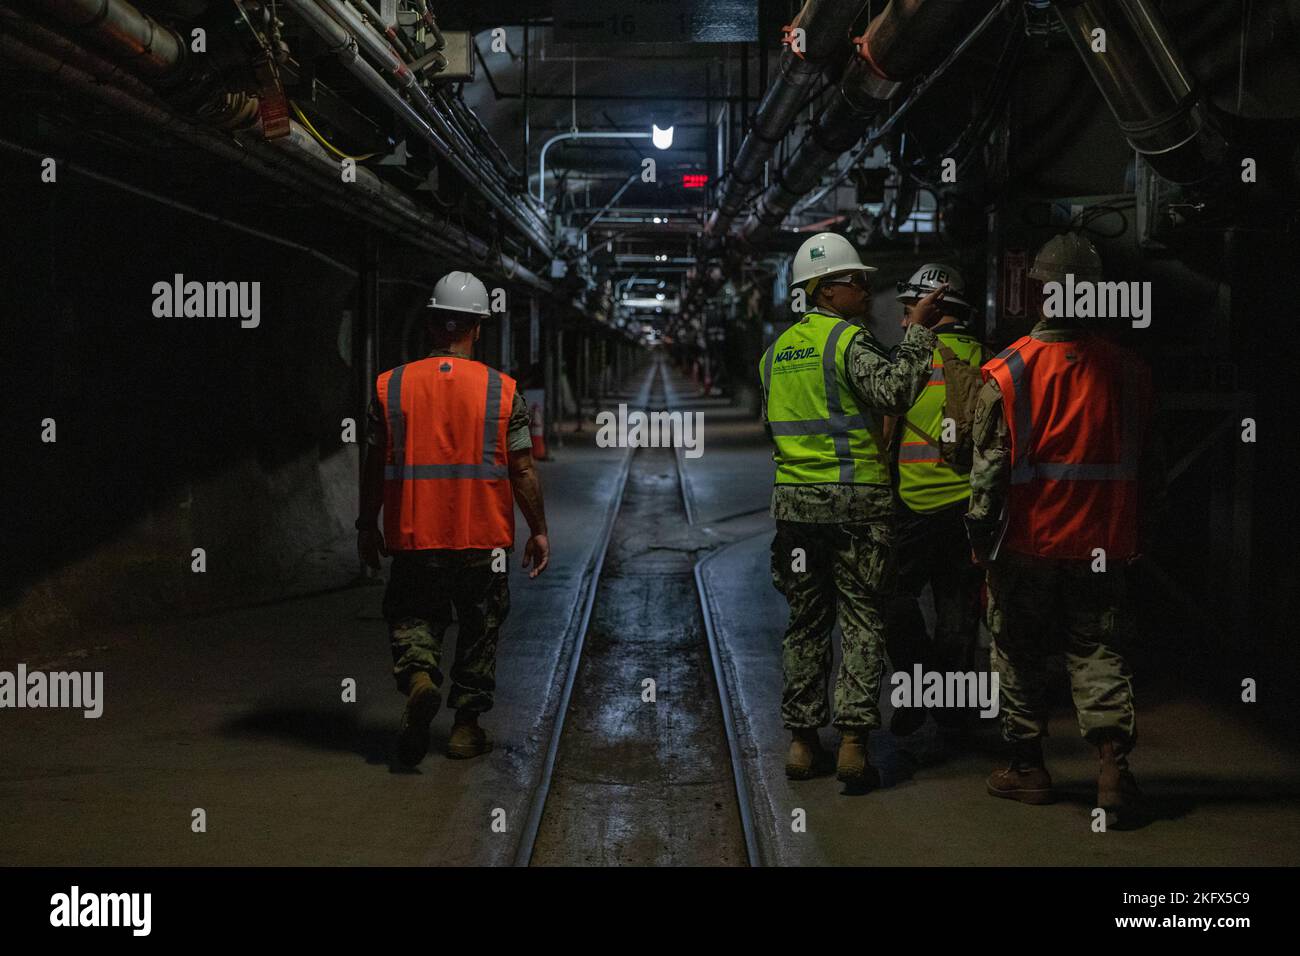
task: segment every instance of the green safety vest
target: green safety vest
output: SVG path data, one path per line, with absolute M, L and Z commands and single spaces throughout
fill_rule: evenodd
M 871 334 L 840 318 L 817 313 L 810 313 L 783 333 L 763 355 L 759 369 L 766 400 L 766 413 L 775 444 L 776 483 L 788 485 L 827 483 L 889 485 L 889 474 L 883 451 L 881 415 L 861 408 L 847 382 L 844 357 L 855 334 Z
M 942 433 L 946 392 L 942 358 L 937 348 L 933 351 L 931 376 L 920 396 L 900 422 L 900 438 L 898 468 L 900 497 L 913 512 L 928 513 L 958 503 L 970 496 L 969 474 L 956 471 L 941 459 L 939 449 L 930 439 L 939 439 Z M 961 359 L 976 367 L 983 364 L 984 350 L 980 342 L 966 332 L 943 332 L 937 337 Z

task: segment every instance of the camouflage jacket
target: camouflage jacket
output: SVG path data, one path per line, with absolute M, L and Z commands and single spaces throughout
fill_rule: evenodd
M 936 341 L 934 334 L 923 326 L 911 325 L 892 357 L 868 329 L 860 328 L 851 340 L 845 354 L 846 378 L 861 408 L 881 415 L 906 413 L 917 399 L 930 376 L 932 354 Z M 773 494 L 770 513 L 777 520 L 823 523 L 868 521 L 891 515 L 893 508 L 893 490 L 885 485 L 816 484 L 812 485 L 776 485 Z

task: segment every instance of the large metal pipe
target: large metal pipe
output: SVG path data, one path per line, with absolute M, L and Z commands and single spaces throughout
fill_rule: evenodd
M 32 0 L 63 23 L 89 39 L 91 43 L 140 74 L 155 79 L 166 77 L 177 69 L 185 55 L 184 42 L 174 30 L 159 23 L 124 0 Z
M 357 186 L 341 183 L 336 162 L 294 147 L 289 136 L 274 146 L 253 138 L 237 142 L 227 135 L 194 124 L 160 103 L 146 101 L 121 88 L 101 81 L 60 53 L 43 50 L 10 33 L 0 32 L 0 57 L 47 76 L 68 89 L 164 131 L 290 189 L 378 227 L 401 240 L 451 258 L 462 258 L 468 253 L 486 263 L 492 252 L 488 244 L 417 207 L 407 196 L 379 181 L 358 179 Z M 493 272 L 548 292 L 551 285 L 505 254 L 497 254 L 499 264 L 488 266 Z
M 817 117 L 810 132 L 764 194 L 742 229 L 742 236 L 751 241 L 780 225 L 799 198 L 813 189 L 831 164 L 864 135 L 870 121 L 905 82 L 936 63 L 950 47 L 969 5 L 968 0 L 893 0 L 872 20 L 858 46 L 858 53 L 846 66 L 834 96 Z
M 339 0 L 288 0 L 289 4 L 319 33 L 329 42 L 346 67 L 374 92 L 394 107 L 398 114 L 468 181 L 478 187 L 480 191 L 534 246 L 547 255 L 553 253 L 545 226 L 532 208 L 516 200 L 505 183 L 480 163 L 471 164 L 467 158 L 477 155 L 473 146 L 430 98 L 406 63 L 377 31 L 362 19 L 350 5 Z M 400 89 L 412 97 L 419 109 L 401 97 L 367 62 L 355 54 L 358 44 L 391 75 Z
M 1056 0 L 1055 9 L 1127 140 L 1161 176 L 1179 183 L 1195 182 L 1211 172 L 1223 153 L 1223 141 L 1209 123 L 1194 82 L 1150 0 Z
M 706 232 L 717 237 L 728 230 L 761 176 L 763 166 L 788 131 L 796 115 L 806 102 L 818 77 L 846 51 L 849 30 L 865 4 L 862 0 L 807 0 L 790 27 L 804 30 L 804 52 L 796 55 L 788 45 L 783 52 L 778 69 L 756 112 L 753 125 L 744 139 L 725 184 L 718 208 L 710 219 Z
M 0 4 L 0 26 L 36 48 L 59 57 L 103 82 L 119 87 L 146 101 L 157 102 L 157 97 L 153 90 L 122 66 L 108 61 L 101 56 L 83 48 L 58 32 L 24 16 L 8 6 Z

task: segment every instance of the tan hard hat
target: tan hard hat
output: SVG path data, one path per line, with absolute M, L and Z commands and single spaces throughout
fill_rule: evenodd
M 1099 253 L 1090 241 L 1076 233 L 1071 232 L 1055 236 L 1047 241 L 1038 252 L 1028 273 L 1029 277 L 1045 282 L 1064 282 L 1067 274 L 1073 274 L 1077 280 L 1100 281 L 1103 277 L 1102 263 Z

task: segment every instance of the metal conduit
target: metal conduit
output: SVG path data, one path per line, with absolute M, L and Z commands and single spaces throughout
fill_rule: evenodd
M 175 31 L 159 23 L 124 0 L 35 0 L 63 23 L 84 35 L 95 45 L 116 58 L 127 62 L 133 70 L 151 78 L 162 78 L 176 70 L 186 53 L 184 42 Z
M 1193 78 L 1183 63 L 1157 10 L 1149 0 L 1059 0 L 1053 6 L 1128 141 L 1160 175 L 1175 182 L 1188 183 L 1202 178 L 1212 171 L 1223 155 L 1223 141 L 1210 125 Z M 1104 30 L 1105 51 L 1094 50 L 1096 30 Z
M 343 184 L 335 162 L 290 147 L 284 139 L 278 147 L 256 140 L 235 141 L 224 135 L 193 124 L 161 104 L 148 102 L 123 89 L 101 82 L 95 75 L 75 65 L 61 53 L 42 50 L 9 33 L 0 33 L 0 56 L 22 66 L 48 76 L 73 91 L 175 135 L 222 158 L 355 217 L 362 218 L 411 243 L 449 257 L 463 257 L 468 253 L 485 261 L 492 251 L 483 241 L 421 210 L 406 196 L 379 181 Z M 547 292 L 550 284 L 507 255 L 500 254 L 498 272 Z
M 810 132 L 764 194 L 740 234 L 751 241 L 779 226 L 799 198 L 815 188 L 825 170 L 864 135 L 871 120 L 903 84 L 933 65 L 952 47 L 956 32 L 970 3 L 965 0 L 893 0 L 872 20 L 859 45 L 857 54 L 847 64 L 833 98 L 818 115 Z
M 745 137 L 726 181 L 719 203 L 705 230 L 708 235 L 719 236 L 727 232 L 761 176 L 764 165 L 787 133 L 799 110 L 803 107 L 819 76 L 847 47 L 848 31 L 865 4 L 862 0 L 807 0 L 791 26 L 805 30 L 805 50 L 801 56 L 788 47 L 783 51 L 779 67 L 760 104 L 749 132 Z
M 406 64 L 381 35 L 363 20 L 351 6 L 337 0 L 286 0 L 329 43 L 348 69 L 384 100 L 394 106 L 401 117 L 467 180 L 478 185 L 486 198 L 520 230 L 534 246 L 548 256 L 553 252 L 544 226 L 528 208 L 516 202 L 508 187 L 482 168 L 471 167 L 463 157 L 473 155 L 473 147 L 455 126 L 447 121 Z M 412 96 L 422 109 L 417 110 L 397 93 L 370 65 L 356 54 L 358 44 L 392 76 L 400 88 Z

